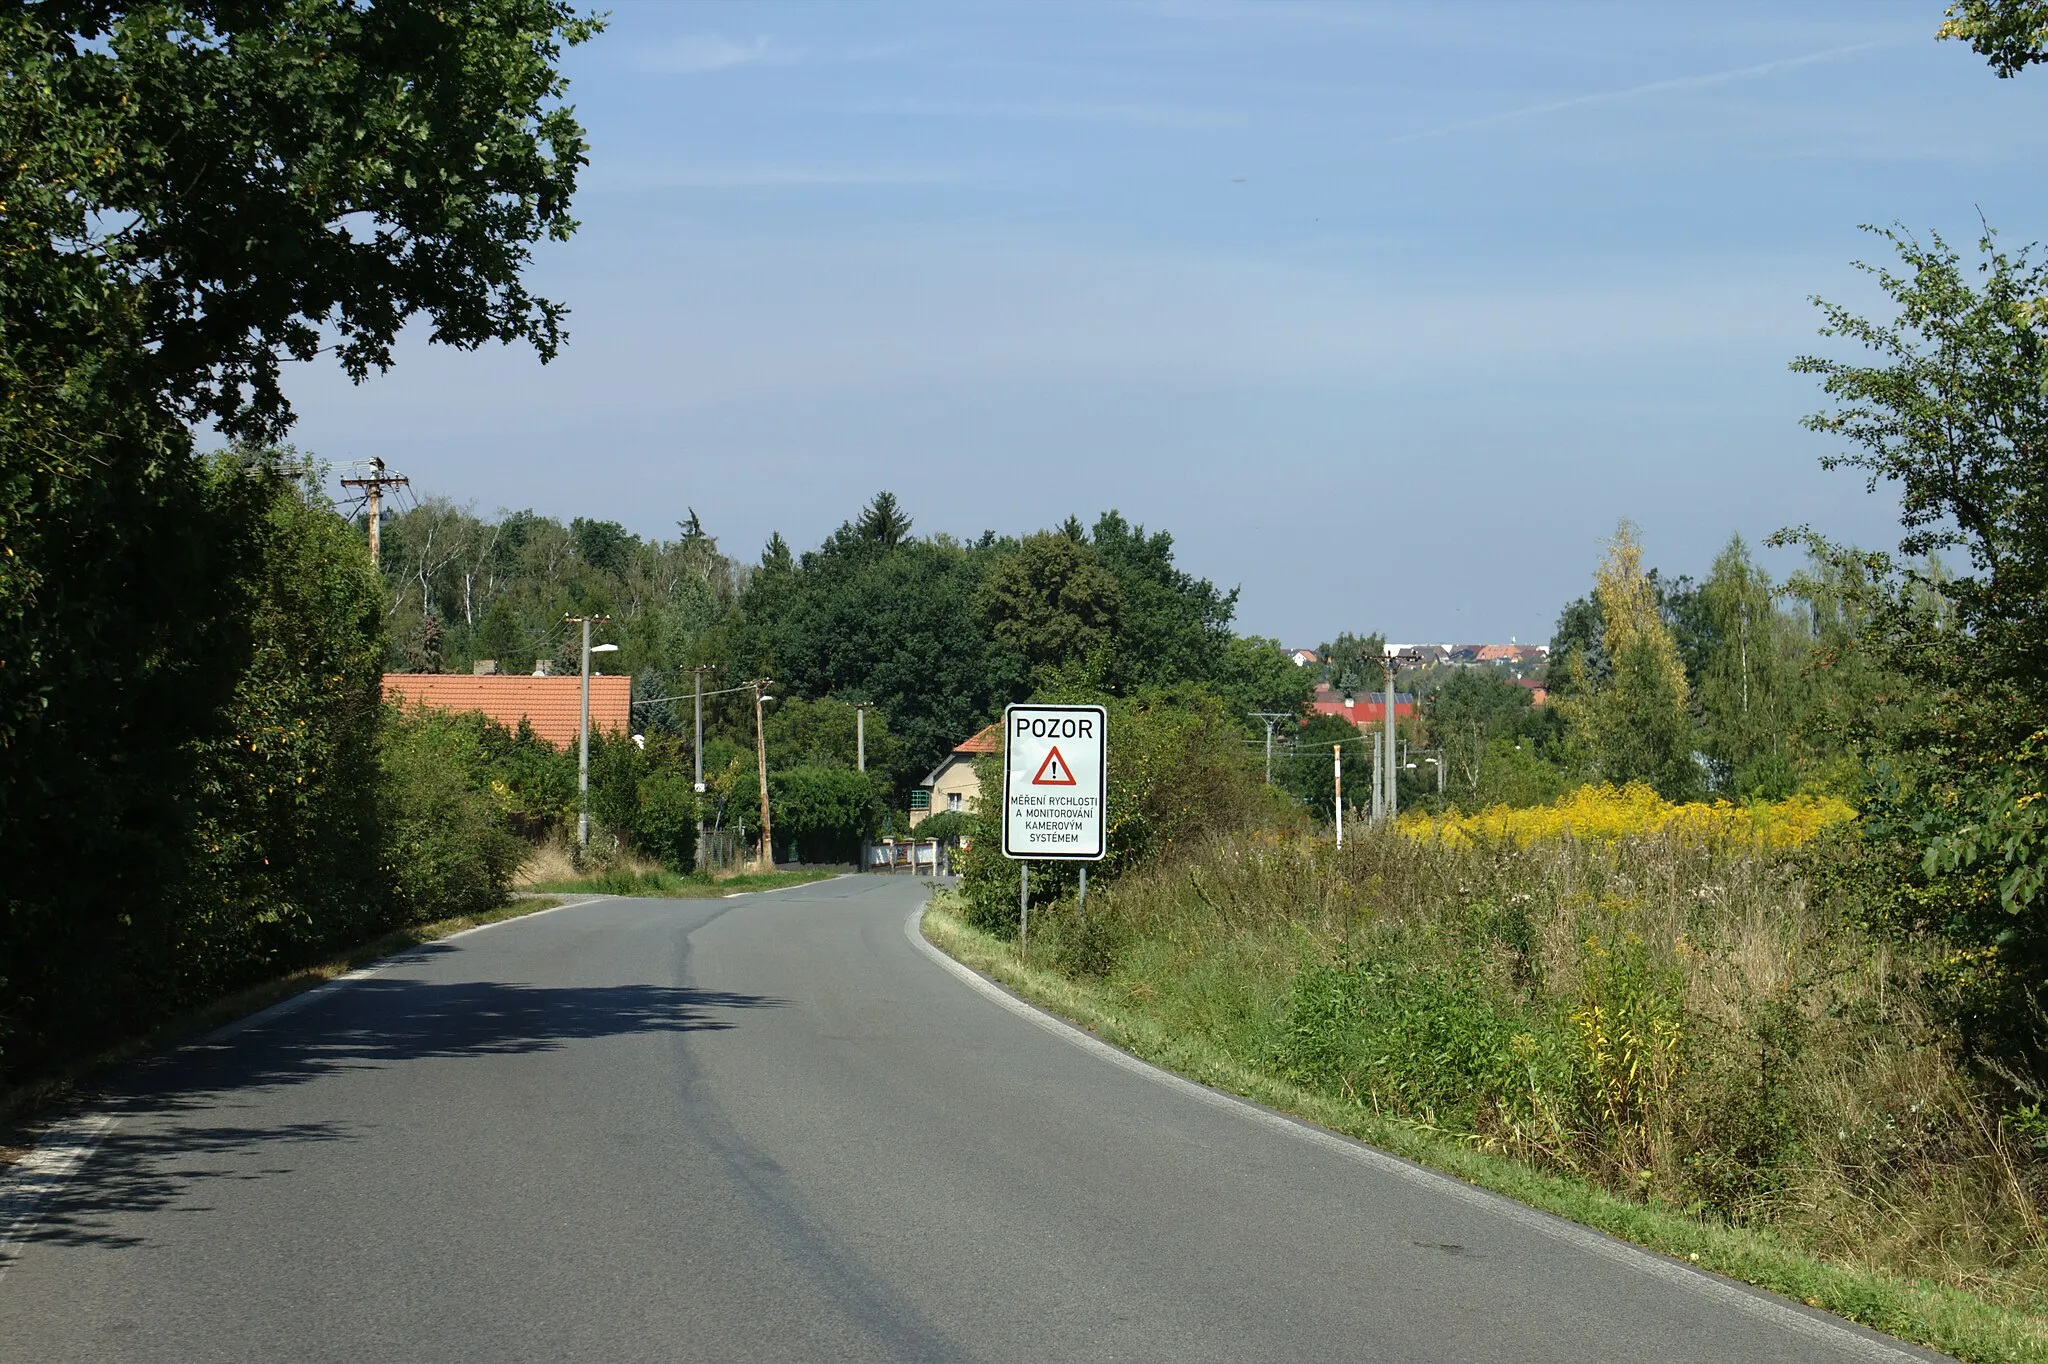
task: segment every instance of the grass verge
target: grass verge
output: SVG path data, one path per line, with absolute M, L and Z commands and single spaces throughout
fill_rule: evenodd
M 0 1167 L 20 1157 L 33 1145 L 33 1133 L 26 1130 L 38 1114 L 77 1100 L 93 1074 L 113 1065 L 181 1044 L 375 961 L 458 932 L 556 907 L 565 897 L 550 895 L 524 895 L 480 914 L 456 916 L 389 932 L 301 969 L 259 983 L 172 1018 L 151 1031 L 121 1043 L 61 1072 L 0 1093 Z
M 719 878 L 680 875 L 664 870 L 615 870 L 593 876 L 540 882 L 528 888 L 536 892 L 559 895 L 592 894 L 669 898 L 707 898 L 792 887 L 828 879 L 844 874 L 842 869 L 807 869 L 745 874 Z
M 1791 1247 L 1761 1230 L 1729 1227 L 1640 1203 L 1482 1151 L 1456 1138 L 1309 1090 L 1243 1064 L 1204 1038 L 1176 1032 L 1096 986 L 1020 961 L 1014 945 L 966 926 L 954 910 L 950 893 L 940 893 L 923 916 L 923 932 L 935 946 L 1021 996 L 1147 1061 L 1223 1091 L 1298 1117 L 1583 1225 L 1975 1364 L 2048 1360 L 2048 1322 L 2037 1316 L 1991 1303 L 1961 1289 L 1825 1261 Z

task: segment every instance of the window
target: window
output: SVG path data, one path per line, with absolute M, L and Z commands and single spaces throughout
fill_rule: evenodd
M 947 809 L 953 811 L 963 810 L 964 799 L 963 794 L 955 792 L 947 794 Z

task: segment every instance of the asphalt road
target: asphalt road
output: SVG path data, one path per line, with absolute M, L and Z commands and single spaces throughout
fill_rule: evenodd
M 851 877 L 797 890 L 712 901 L 608 900 L 510 922 L 413 952 L 283 1014 L 139 1069 L 103 1107 L 118 1120 L 17 1242 L 0 1283 L 0 1358 L 11 1361 L 1058 1360 L 1839 1361 L 1928 1357 L 1628 1248 L 1106 1056 L 949 970 L 905 930 L 925 891 L 907 878 Z

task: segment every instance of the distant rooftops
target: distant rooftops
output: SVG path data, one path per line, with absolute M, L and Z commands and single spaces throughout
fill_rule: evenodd
M 579 676 L 420 674 L 385 674 L 382 680 L 383 698 L 454 712 L 477 712 L 514 731 L 524 719 L 537 736 L 563 749 L 575 745 L 580 732 L 581 680 Z M 591 676 L 591 725 L 593 732 L 628 732 L 631 724 L 631 678 L 621 675 Z

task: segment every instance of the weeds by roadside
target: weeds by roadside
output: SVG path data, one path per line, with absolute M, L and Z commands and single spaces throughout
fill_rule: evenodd
M 1968 1070 L 1918 985 L 1936 964 L 1812 901 L 1807 889 L 1826 844 L 1798 851 L 1670 829 L 1648 836 L 1437 839 L 1374 831 L 1334 848 L 1290 835 L 1232 835 L 1139 868 L 1090 897 L 1085 924 L 1069 902 L 1034 910 L 1030 967 L 1053 972 L 1102 1008 L 1210 1053 L 1242 1074 L 1316 1098 L 1319 1122 L 1390 1124 L 1604 1194 L 1678 1223 L 1761 1239 L 1853 1275 L 1946 1286 L 2038 1320 L 2048 1304 L 2048 1243 L 2041 1220 L 2048 1170 L 2025 1119 Z M 2048 1357 L 2048 1332 L 2027 1355 L 1966 1351 L 1971 1358 Z M 1827 1305 L 1887 1330 L 1899 1330 L 1830 1298 Z

